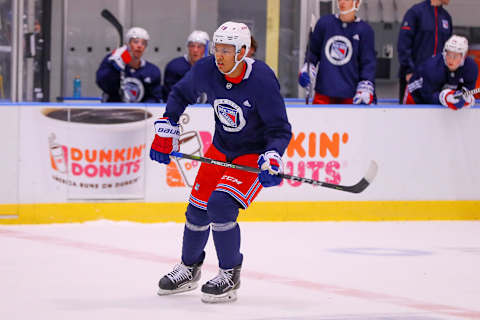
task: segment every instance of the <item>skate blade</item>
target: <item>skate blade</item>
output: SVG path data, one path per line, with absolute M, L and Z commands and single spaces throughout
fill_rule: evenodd
M 211 294 L 203 293 L 201 300 L 202 302 L 207 303 L 226 303 L 233 302 L 237 300 L 237 295 L 236 290 L 233 290 L 221 295 L 215 295 Z
M 176 294 L 184 292 L 191 291 L 197 288 L 198 287 L 198 283 L 196 282 L 192 282 L 194 283 L 188 283 L 184 285 L 183 286 L 173 290 L 167 290 L 159 288 L 157 292 L 157 295 L 161 296 L 166 295 Z

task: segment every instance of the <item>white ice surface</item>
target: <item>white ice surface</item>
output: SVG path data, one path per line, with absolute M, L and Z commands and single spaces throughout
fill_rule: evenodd
M 22 319 L 75 320 L 111 319 L 115 320 L 146 319 L 222 319 L 281 320 L 291 319 L 312 320 L 407 320 L 480 319 L 480 222 L 461 221 L 453 222 L 337 222 L 309 223 L 241 223 L 244 260 L 238 301 L 232 304 L 208 305 L 200 302 L 200 290 L 172 296 L 156 296 L 156 288 L 159 278 L 179 261 L 183 224 L 142 224 L 123 222 L 98 221 L 81 224 L 67 224 L 12 226 L 0 226 L 0 320 Z M 210 237 L 203 272 L 202 283 L 217 273 L 217 260 Z

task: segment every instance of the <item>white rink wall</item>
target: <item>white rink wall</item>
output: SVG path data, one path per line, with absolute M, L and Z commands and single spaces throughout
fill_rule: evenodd
M 287 109 L 294 136 L 283 158 L 287 173 L 344 185 L 354 184 L 363 176 L 371 160 L 375 160 L 379 166 L 378 174 L 372 185 L 359 195 L 286 181 L 279 187 L 264 189 L 255 202 L 389 201 L 476 201 L 480 200 L 480 151 L 478 139 L 480 135 L 480 110 L 476 108 L 454 111 L 438 106 L 405 107 L 394 105 L 381 105 L 370 107 L 289 105 Z M 199 163 L 181 160 L 168 167 L 150 161 L 148 154 L 153 135 L 153 119 L 163 114 L 164 105 L 113 105 L 23 104 L 19 105 L 4 105 L 0 106 L 2 164 L 2 181 L 0 185 L 0 204 L 20 205 L 29 204 L 101 201 L 127 201 L 151 203 L 182 203 L 186 201 Z M 52 119 L 45 116 L 49 111 L 64 108 L 98 110 L 107 108 L 132 109 L 149 114 L 148 120 L 118 125 L 75 123 Z M 203 154 L 211 141 L 214 119 L 213 110 L 205 105 L 187 107 L 182 137 L 186 142 L 182 144 L 181 152 Z

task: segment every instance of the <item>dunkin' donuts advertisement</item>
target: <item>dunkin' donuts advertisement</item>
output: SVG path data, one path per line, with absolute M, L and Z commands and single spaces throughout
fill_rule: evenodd
M 153 115 L 142 109 L 126 108 L 113 109 L 107 108 L 45 108 L 40 111 L 42 116 L 40 121 L 43 125 L 42 136 L 43 144 L 48 152 L 41 154 L 46 154 L 47 165 L 45 169 L 48 176 L 49 183 L 56 190 L 65 190 L 68 199 L 135 199 L 144 197 L 144 180 L 146 145 L 145 126 Z
M 364 193 L 353 194 L 285 179 L 280 187 L 263 188 L 256 201 L 358 201 L 381 200 L 389 201 L 414 200 L 422 193 L 422 200 L 469 200 L 479 198 L 475 182 L 480 180 L 480 171 L 475 169 L 480 160 L 480 149 L 468 147 L 474 145 L 480 114 L 477 107 L 460 113 L 437 108 L 380 108 L 289 106 L 287 110 L 293 136 L 283 156 L 284 169 L 287 174 L 343 185 L 354 185 L 364 176 L 372 159 L 380 165 L 375 182 Z M 3 194 L 5 203 L 62 203 L 66 201 L 116 201 L 120 200 L 146 202 L 186 203 L 200 165 L 197 161 L 174 158 L 168 166 L 149 160 L 149 151 L 154 135 L 153 121 L 164 113 L 165 105 L 95 105 L 35 104 L 9 107 L 15 112 L 3 112 L 8 116 L 18 112 L 18 140 L 4 139 L 3 155 L 18 160 L 16 171 L 11 162 L 5 161 L 17 174 L 5 176 Z M 188 106 L 181 120 L 180 152 L 204 156 L 212 142 L 215 115 L 211 107 L 204 105 Z M 14 192 L 6 193 L 10 189 L 19 190 L 17 199 Z M 412 130 L 404 130 L 407 122 Z
M 187 200 L 200 165 L 197 161 L 174 158 L 168 166 L 149 160 L 150 145 L 154 136 L 153 124 L 155 119 L 164 113 L 164 105 L 145 106 L 141 105 L 112 107 L 100 106 L 48 105 L 21 107 L 21 126 L 20 153 L 22 157 L 19 184 L 23 191 L 20 199 L 25 202 L 52 202 L 94 200 L 138 200 L 148 202 L 182 202 Z M 345 185 L 354 184 L 363 175 L 371 159 L 361 156 L 369 146 L 368 140 L 361 139 L 362 131 L 369 121 L 365 111 L 360 111 L 358 116 L 366 119 L 359 128 L 345 123 L 344 117 L 338 116 L 339 110 L 321 110 L 321 117 L 318 111 L 307 108 L 287 108 L 293 136 L 283 157 L 285 173 L 291 175 Z M 180 119 L 180 152 L 203 156 L 211 145 L 214 132 L 214 114 L 211 108 L 204 105 L 188 107 Z M 265 188 L 259 195 L 258 201 L 276 201 L 280 198 L 285 201 L 347 200 L 349 195 L 333 190 L 318 191 L 318 187 L 291 180 L 284 180 L 280 186 L 275 188 Z M 364 195 L 357 195 L 355 199 L 362 199 Z

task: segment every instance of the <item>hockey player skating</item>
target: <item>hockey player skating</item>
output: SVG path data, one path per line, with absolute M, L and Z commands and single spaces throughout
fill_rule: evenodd
M 240 284 L 240 273 L 243 257 L 240 251 L 240 230 L 237 220 L 239 209 L 246 209 L 254 200 L 262 188 L 278 185 L 282 180 L 277 174 L 283 171 L 282 156 L 291 138 L 291 127 L 288 121 L 284 101 L 280 93 L 279 83 L 273 72 L 265 63 L 245 57 L 250 47 L 250 31 L 244 23 L 224 22 L 213 35 L 213 55 L 200 60 L 192 68 L 173 88 L 170 94 L 163 117 L 154 122 L 155 135 L 150 152 L 151 159 L 167 165 L 170 161 L 168 153 L 179 150 L 179 127 L 177 122 L 188 104 L 194 103 L 199 95 L 206 95 L 208 103 L 212 105 L 215 115 L 215 130 L 213 143 L 204 156 L 215 159 L 250 166 L 258 166 L 261 170 L 260 174 L 203 163 L 200 167 L 189 199 L 184 230 L 181 262 L 173 270 L 160 279 L 158 294 L 162 295 L 188 291 L 196 288 L 201 274 L 200 270 L 205 257 L 204 249 L 211 230 L 219 264 L 219 274 L 201 287 L 203 302 L 219 302 L 234 301 Z
M 466 56 L 468 51 L 468 41 L 465 37 L 454 35 L 446 41 L 442 54 L 428 59 L 416 69 L 408 84 L 404 99 L 404 103 L 409 104 L 441 104 L 454 110 L 473 106 L 475 102 L 474 96 L 465 92 L 474 89 L 478 73 L 478 67 L 472 58 Z
M 187 47 L 188 53 L 183 56 L 175 58 L 168 63 L 165 69 L 163 91 L 163 100 L 166 102 L 171 89 L 191 68 L 194 64 L 208 53 L 208 46 L 210 39 L 208 33 L 199 30 L 195 30 L 187 37 Z
M 443 6 L 449 5 L 450 0 L 425 0 L 413 6 L 406 12 L 400 29 L 397 46 L 399 62 L 400 66 L 399 71 L 399 99 L 401 103 L 405 93 L 406 85 L 412 76 L 414 71 L 418 66 L 429 58 L 440 54 L 446 41 L 452 34 L 452 19 L 450 15 Z
M 161 102 L 161 74 L 158 67 L 142 58 L 143 54 L 147 47 L 149 39 L 149 35 L 145 29 L 137 27 L 133 27 L 127 32 L 126 37 L 127 44 L 115 49 L 112 53 L 107 55 L 102 61 L 96 74 L 96 81 L 98 86 L 103 90 L 103 102 Z M 125 74 L 121 81 L 121 73 Z
M 376 64 L 376 60 L 374 44 L 374 32 L 370 25 L 355 16 L 361 4 L 361 0 L 337 0 L 340 14 L 336 15 L 328 15 L 319 19 L 309 40 L 309 50 L 306 54 L 306 61 L 299 74 L 298 82 L 303 87 L 309 86 L 316 77 L 314 104 L 371 104 L 374 100 L 374 87 Z

